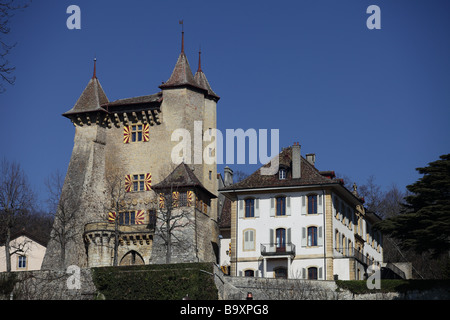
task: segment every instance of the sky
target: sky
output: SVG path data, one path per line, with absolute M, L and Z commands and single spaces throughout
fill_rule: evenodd
M 420 178 L 415 168 L 424 166 L 450 151 L 450 18 L 450 1 L 440 0 L 367 0 L 189 1 L 138 1 L 33 0 L 29 7 L 16 13 L 11 20 L 11 33 L 1 38 L 8 43 L 18 43 L 7 58 L 15 69 L 15 86 L 5 84 L 6 92 L 0 94 L 0 157 L 19 162 L 43 202 L 46 196 L 44 180 L 55 171 L 66 172 L 73 147 L 74 128 L 70 121 L 60 115 L 72 108 L 92 76 L 93 58 L 97 57 L 97 76 L 110 101 L 160 92 L 158 86 L 169 78 L 180 52 L 181 27 L 178 20 L 184 20 L 185 51 L 193 72 L 197 69 L 199 47 L 202 51 L 202 68 L 215 92 L 221 97 L 217 106 L 217 128 L 223 132 L 227 129 L 278 129 L 280 149 L 299 141 L 302 154 L 316 153 L 316 167 L 320 170 L 333 170 L 359 184 L 365 183 L 370 176 L 385 190 L 394 184 L 403 189 Z M 81 11 L 81 29 L 68 29 L 66 23 L 71 14 L 65 13 L 70 5 L 78 5 Z M 371 4 L 380 7 L 380 29 L 368 29 L 366 22 L 373 14 L 365 12 Z M 218 172 L 223 173 L 224 165 L 252 174 L 261 165 L 239 165 L 227 163 L 218 166 Z

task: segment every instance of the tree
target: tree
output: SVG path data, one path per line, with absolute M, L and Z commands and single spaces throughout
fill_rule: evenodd
M 408 191 L 412 193 L 404 198 L 406 202 L 402 213 L 393 217 L 384 220 L 375 226 L 384 233 L 388 234 L 399 241 L 401 246 L 405 248 L 412 248 L 418 253 L 430 251 L 434 257 L 447 252 L 450 248 L 450 154 L 440 156 L 440 160 L 429 163 L 427 167 L 419 168 L 415 169 L 423 176 L 415 183 L 407 186 Z
M 7 57 L 16 44 L 9 44 L 4 41 L 2 36 L 0 39 L 0 81 L 0 94 L 6 90 L 3 85 L 3 81 L 12 85 L 15 83 L 15 78 L 12 74 L 16 67 L 12 67 L 7 59 Z M 0 0 L 0 35 L 6 35 L 10 33 L 10 20 L 13 15 L 13 12 L 17 10 L 26 8 L 29 4 L 29 2 L 22 3 L 17 0 Z
M 79 211 L 80 205 L 78 199 L 71 198 L 72 190 L 68 190 L 67 192 L 63 192 L 63 187 L 68 188 L 72 188 L 69 184 L 64 187 L 64 179 L 62 174 L 58 171 L 56 171 L 47 178 L 45 182 L 48 194 L 49 195 L 47 201 L 49 208 L 50 214 L 54 216 L 54 222 L 51 229 L 50 235 L 50 239 L 55 240 L 61 248 L 59 259 L 61 268 L 66 268 L 65 263 L 66 249 L 69 243 L 75 241 L 80 232 L 75 226 Z
M 27 178 L 20 165 L 16 162 L 10 162 L 4 158 L 0 164 L 0 232 L 4 235 L 5 243 L 5 251 L 7 272 L 11 271 L 11 255 L 16 252 L 11 252 L 10 244 L 11 238 L 11 230 L 15 227 L 17 227 L 17 222 L 20 217 L 29 213 L 34 203 L 34 193 L 30 187 Z
M 110 169 L 106 175 L 106 191 L 109 198 L 110 204 L 105 206 L 105 211 L 114 215 L 115 215 L 114 224 L 114 237 L 113 260 L 113 266 L 117 266 L 119 262 L 118 260 L 119 242 L 121 232 L 119 228 L 119 217 L 120 213 L 129 209 L 129 207 L 125 198 L 126 197 L 125 176 L 118 170 L 114 168 L 110 167 Z
M 191 218 L 195 213 L 194 209 L 189 210 L 184 207 L 179 205 L 178 199 L 174 196 L 178 190 L 175 186 L 171 185 L 170 188 L 162 190 L 159 194 L 159 202 L 156 217 L 155 232 L 155 236 L 158 236 L 162 241 L 166 249 L 165 261 L 166 265 L 171 263 L 172 251 L 173 246 L 183 247 L 188 242 L 183 239 L 183 230 L 188 227 L 193 225 Z

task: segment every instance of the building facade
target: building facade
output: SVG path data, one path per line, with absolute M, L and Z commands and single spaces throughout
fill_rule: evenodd
M 216 127 L 216 105 L 219 98 L 212 90 L 201 68 L 200 55 L 197 73 L 193 74 L 184 51 L 184 37 L 183 33 L 181 51 L 169 80 L 159 86 L 159 91 L 149 95 L 109 101 L 97 77 L 96 62 L 94 62 L 94 74 L 75 105 L 63 115 L 71 121 L 75 128 L 74 145 L 45 259 L 42 268 L 47 269 L 65 268 L 70 265 L 77 265 L 81 267 L 132 264 L 145 264 L 163 260 L 156 253 L 163 254 L 164 248 L 154 248 L 158 234 L 155 230 L 161 209 L 159 202 L 160 191 L 155 191 L 153 187 L 171 175 L 180 163 L 172 161 L 172 151 L 181 143 L 185 150 L 195 150 L 194 140 L 173 141 L 172 134 L 179 129 L 192 133 L 196 130 L 202 133 Z M 198 183 L 194 188 L 180 190 L 172 189 L 183 197 L 189 192 L 191 209 L 201 200 L 202 208 L 192 211 L 194 221 L 196 210 L 204 215 L 201 225 L 186 230 L 188 238 L 196 239 L 196 232 L 207 236 L 209 246 L 201 246 L 202 252 L 182 257 L 174 262 L 199 261 L 215 261 L 214 245 L 218 242 L 216 197 L 217 191 L 216 164 L 193 164 L 194 152 L 179 155 L 187 166 L 182 168 L 191 171 Z M 202 142 L 200 149 L 206 148 L 212 142 Z M 206 200 L 203 188 L 209 192 Z
M 26 232 L 24 231 L 16 235 L 13 235 L 9 245 L 11 256 L 11 271 L 23 271 L 40 270 L 44 256 L 46 252 L 46 248 L 45 243 Z M 5 247 L 0 245 L 0 272 L 5 272 L 7 269 Z
M 365 211 L 362 200 L 357 194 L 355 185 L 353 192 L 344 187 L 342 180 L 336 179 L 333 171 L 320 171 L 315 168 L 315 154 L 308 154 L 305 158 L 300 155 L 300 144 L 295 144 L 279 153 L 279 171 L 274 175 L 260 175 L 260 169 L 239 183 L 223 187 L 220 191 L 230 202 L 230 213 L 229 226 L 222 220 L 221 225 L 231 228 L 228 249 L 230 266 L 223 266 L 223 270 L 229 267 L 231 276 L 239 276 L 328 280 L 339 279 L 363 279 L 369 266 L 374 264 L 380 268 L 382 261 L 382 251 L 381 234 L 370 227 L 378 219 L 377 215 Z M 222 245 L 227 247 L 227 238 L 223 236 Z

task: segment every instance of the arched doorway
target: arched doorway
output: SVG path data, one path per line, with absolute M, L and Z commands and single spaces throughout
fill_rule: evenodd
M 143 259 L 139 253 L 135 251 L 129 251 L 128 253 L 124 255 L 120 262 L 120 266 L 137 265 L 144 265 L 144 261 Z

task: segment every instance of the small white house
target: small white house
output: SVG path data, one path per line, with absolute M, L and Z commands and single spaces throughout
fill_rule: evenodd
M 23 231 L 23 232 L 13 236 L 10 242 L 10 252 L 14 252 L 11 257 L 11 271 L 21 271 L 40 270 L 41 266 L 46 250 L 46 245 L 34 237 Z M 0 246 L 0 272 L 4 272 L 7 270 L 6 263 L 6 257 L 5 246 Z
M 297 144 L 283 150 L 279 155 L 279 171 L 273 175 L 261 175 L 259 170 L 240 182 L 225 187 L 219 190 L 230 202 L 230 271 L 231 276 L 239 276 L 328 280 L 339 279 L 363 279 L 368 267 L 374 264 L 381 267 L 382 259 L 382 251 L 381 234 L 372 231 L 371 226 L 379 217 L 364 210 L 363 201 L 357 194 L 355 186 L 353 193 L 345 188 L 341 180 L 335 178 L 333 171 L 320 171 L 315 168 L 315 155 L 310 154 L 303 158 L 300 153 L 300 145 Z

